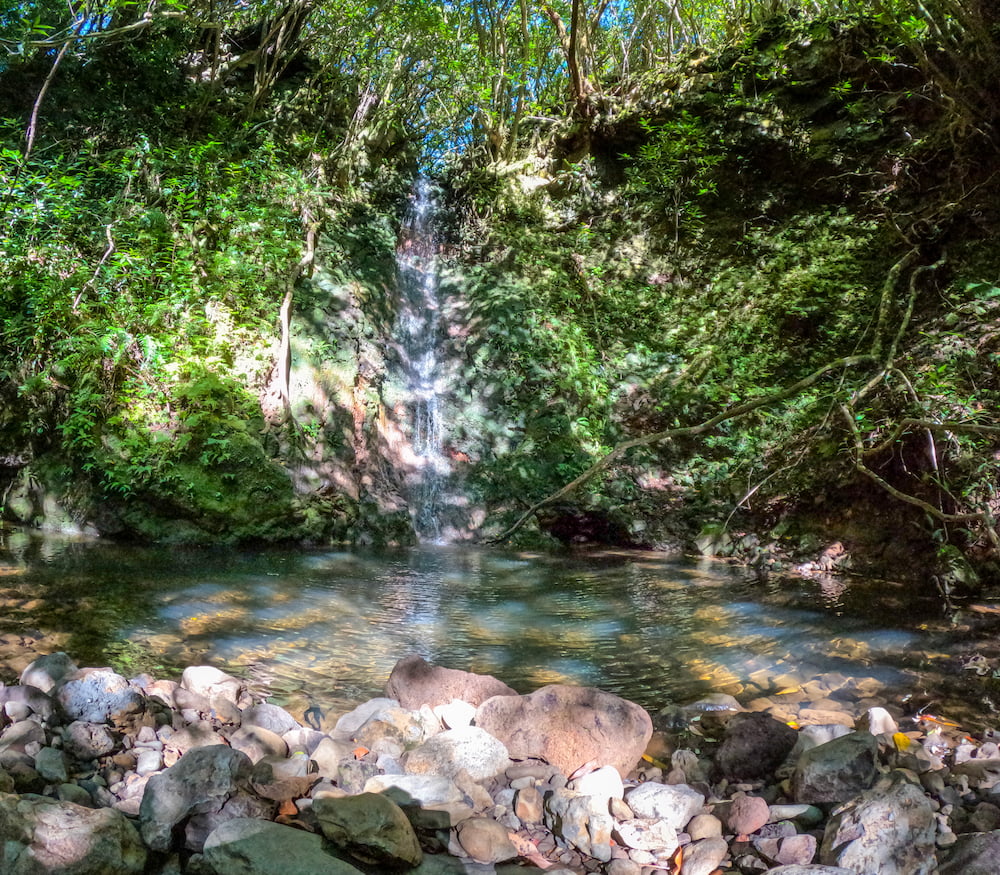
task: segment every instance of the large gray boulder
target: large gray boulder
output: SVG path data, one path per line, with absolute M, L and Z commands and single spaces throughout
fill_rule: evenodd
M 220 811 L 229 799 L 246 786 L 252 767 L 250 760 L 246 755 L 225 745 L 216 745 L 194 749 L 186 754 L 174 765 L 149 779 L 139 812 L 141 837 L 152 850 L 169 851 L 173 845 L 175 828 L 194 815 Z
M 874 736 L 866 732 L 854 732 L 806 751 L 798 760 L 792 780 L 792 794 L 796 802 L 814 804 L 846 801 L 871 787 L 877 776 L 878 744 Z
M 493 696 L 517 696 L 517 692 L 495 677 L 457 670 L 431 664 L 418 655 L 413 654 L 399 660 L 393 668 L 386 686 L 386 695 L 397 700 L 403 708 L 417 709 L 424 705 L 432 707 L 448 703 L 454 699 L 462 700 L 477 706 Z
M 613 765 L 624 777 L 632 770 L 642 755 L 652 735 L 652 723 L 648 713 L 636 704 L 609 693 L 592 688 L 551 684 L 525 696 L 496 696 L 485 701 L 477 711 L 475 724 L 502 742 L 513 759 L 538 758 L 554 765 L 566 776 L 591 761 L 597 766 Z
M 938 870 L 938 875 L 995 875 L 1000 869 L 1000 830 L 974 833 L 960 835 L 952 848 L 940 854 L 944 859 Z
M 897 770 L 884 777 L 869 790 L 837 809 L 827 824 L 820 852 L 820 863 L 839 866 L 854 872 L 884 875 L 929 875 L 937 870 L 935 852 L 936 822 L 933 804 L 919 785 L 912 783 L 905 772 Z
M 72 721 L 81 721 L 93 723 L 120 723 L 145 710 L 145 696 L 138 690 L 131 686 L 128 680 L 107 668 L 86 668 L 75 674 L 58 689 L 57 699 L 65 715 Z
M 0 871 L 5 875 L 135 875 L 144 871 L 147 853 L 134 826 L 119 812 L 109 808 L 93 809 L 41 796 L 0 794 Z
M 313 801 L 312 811 L 324 836 L 334 845 L 361 862 L 390 869 L 411 868 L 420 864 L 423 855 L 414 830 L 401 808 L 386 796 L 375 793 L 363 793 L 355 796 L 321 796 Z
M 361 875 L 360 870 L 324 851 L 322 836 L 272 822 L 248 818 L 237 818 L 220 825 L 208 837 L 204 844 L 204 858 L 213 870 L 221 875 L 298 875 Z

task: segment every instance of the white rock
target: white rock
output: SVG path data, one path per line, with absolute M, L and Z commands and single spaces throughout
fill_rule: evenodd
M 622 799 L 624 795 L 624 785 L 620 774 L 614 766 L 604 766 L 577 779 L 569 784 L 569 788 L 586 795 L 594 796 L 607 800 L 613 798 Z
M 614 833 L 620 844 L 630 849 L 647 851 L 659 854 L 670 854 L 677 848 L 679 843 L 676 830 L 670 824 L 663 820 L 656 820 L 652 821 L 635 819 L 618 823 Z
M 637 818 L 667 821 L 676 831 L 682 831 L 693 816 L 701 812 L 705 802 L 703 795 L 687 785 L 667 785 L 648 782 L 631 789 L 626 795 L 625 800 Z
M 471 725 L 476 713 L 476 707 L 470 703 L 459 699 L 454 699 L 448 703 L 439 705 L 433 708 L 433 712 L 446 729 L 455 729 Z

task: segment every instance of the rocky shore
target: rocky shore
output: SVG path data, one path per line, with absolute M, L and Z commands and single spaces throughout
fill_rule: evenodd
M 596 689 L 554 685 L 521 696 L 496 678 L 428 664 L 417 655 L 400 659 L 387 681 L 385 695 L 338 716 L 311 709 L 297 717 L 249 692 L 245 682 L 209 666 L 189 667 L 178 682 L 144 676 L 128 679 L 107 668 L 79 668 L 63 653 L 34 659 L 15 684 L 0 686 L 0 867 L 4 875 L 152 873 L 159 875 L 347 875 L 388 872 L 445 875 L 527 872 L 704 875 L 715 873 L 977 875 L 1000 872 L 1000 749 L 989 731 L 973 737 L 943 718 L 924 714 L 909 719 L 855 679 L 826 677 L 743 704 L 722 694 L 651 716 L 637 705 Z

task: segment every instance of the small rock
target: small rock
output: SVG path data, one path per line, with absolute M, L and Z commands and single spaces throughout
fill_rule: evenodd
M 707 838 L 721 837 L 723 832 L 723 825 L 719 818 L 711 814 L 697 814 L 688 823 L 686 830 L 692 841 Z
M 494 863 L 512 859 L 519 855 L 507 834 L 507 830 L 493 820 L 480 817 L 472 817 L 461 822 L 456 828 L 457 839 L 466 855 L 477 861 L 485 863 Z
M 190 666 L 183 671 L 180 686 L 187 690 L 204 696 L 210 700 L 217 697 L 225 699 L 234 705 L 239 705 L 245 692 L 245 683 L 237 678 L 227 674 L 216 668 L 209 666 Z
M 519 819 L 525 822 L 534 824 L 541 823 L 543 816 L 543 798 L 541 793 L 534 785 L 517 790 L 514 803 L 514 812 Z
M 65 757 L 62 751 L 51 747 L 41 749 L 35 757 L 34 766 L 37 772 L 47 781 L 51 783 L 65 783 L 68 779 Z
M 447 730 L 471 725 L 475 717 L 476 705 L 459 699 L 454 699 L 447 703 L 435 706 L 432 710 Z
M 774 861 L 783 865 L 809 865 L 815 857 L 817 848 L 817 840 L 815 836 L 807 833 L 782 838 L 779 843 L 779 848 Z
M 243 710 L 241 725 L 257 727 L 268 730 L 280 736 L 293 730 L 301 728 L 296 720 L 281 707 L 267 703 L 261 703 Z
M 884 707 L 871 707 L 867 712 L 861 723 L 859 728 L 876 736 L 882 735 L 891 736 L 899 731 L 898 724 Z
M 670 854 L 678 847 L 679 842 L 676 830 L 668 822 L 661 820 L 644 820 L 634 819 L 618 823 L 614 831 L 614 835 L 620 844 L 627 848 L 652 852 L 661 855 Z
M 731 802 L 716 807 L 715 813 L 722 818 L 727 833 L 738 836 L 747 835 L 754 833 L 767 823 L 770 815 L 768 803 L 762 798 L 738 793 Z
M 624 795 L 624 785 L 620 773 L 613 766 L 604 766 L 582 776 L 569 784 L 569 788 L 585 795 L 595 796 L 607 800 L 614 799 L 622 799 Z
M 717 869 L 729 853 L 728 843 L 722 838 L 716 837 L 714 838 L 706 838 L 690 844 L 685 847 L 681 869 L 681 875 L 709 875 Z

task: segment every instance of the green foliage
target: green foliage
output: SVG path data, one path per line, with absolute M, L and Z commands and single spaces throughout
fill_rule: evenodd
M 628 194 L 636 200 L 656 224 L 658 218 L 672 228 L 675 250 L 680 241 L 682 226 L 690 233 L 696 233 L 704 217 L 703 199 L 715 192 L 718 186 L 712 172 L 724 159 L 725 155 L 717 146 L 720 132 L 686 110 L 682 110 L 675 118 L 658 124 L 644 119 L 641 126 L 647 136 L 634 160 L 628 155 L 621 156 L 630 162 L 626 171 L 629 182 Z

